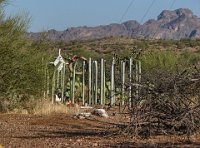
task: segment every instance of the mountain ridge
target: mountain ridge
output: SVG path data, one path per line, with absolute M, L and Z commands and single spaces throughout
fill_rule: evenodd
M 49 30 L 45 33 L 46 38 L 52 41 L 62 41 L 66 42 L 76 40 L 86 40 L 97 39 L 107 37 L 118 37 L 120 36 L 136 38 L 161 39 L 170 39 L 174 40 L 187 39 L 193 39 L 200 38 L 200 18 L 193 14 L 192 10 L 185 8 L 180 8 L 173 11 L 164 10 L 158 15 L 157 19 L 151 19 L 147 21 L 143 24 L 138 23 L 136 20 L 131 20 L 124 22 L 120 24 L 114 23 L 107 25 L 101 25 L 93 27 L 84 26 L 78 27 L 72 27 L 67 29 L 63 31 L 57 31 L 53 29 Z M 31 39 L 37 40 L 44 34 L 41 32 L 35 33 L 31 32 L 27 34 Z

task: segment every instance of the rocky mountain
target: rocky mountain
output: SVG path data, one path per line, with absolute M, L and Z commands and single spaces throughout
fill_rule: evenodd
M 121 24 L 113 23 L 115 24 L 96 26 L 98 27 L 88 27 L 86 26 L 69 28 L 63 31 L 49 30 L 45 33 L 31 33 L 27 34 L 32 38 L 37 40 L 40 36 L 44 34 L 49 39 L 53 41 L 63 41 L 67 42 L 73 40 L 85 40 L 96 39 L 106 37 L 111 37 L 111 36 L 115 37 L 119 36 L 139 38 L 165 39 L 170 39 L 177 40 L 187 38 L 193 39 L 194 38 L 200 38 L 200 18 L 193 14 L 191 10 L 181 8 L 173 11 L 166 10 L 162 11 L 160 15 L 157 18 L 157 20 L 151 19 L 143 24 L 139 24 L 137 21 L 133 20 L 128 21 Z

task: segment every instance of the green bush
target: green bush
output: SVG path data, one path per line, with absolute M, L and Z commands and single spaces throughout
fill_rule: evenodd
M 0 96 L 1 102 L 5 100 L 10 101 L 9 109 L 12 109 L 16 107 L 19 107 L 21 103 L 27 101 L 34 96 L 35 98 L 40 97 L 43 89 L 44 71 L 44 61 L 42 64 L 42 55 L 43 57 L 42 51 L 38 52 L 35 50 L 33 50 L 32 41 L 28 40 L 26 36 L 27 29 L 30 21 L 30 18 L 25 14 L 18 15 L 6 17 L 5 16 L 3 8 L 7 2 L 6 0 L 1 0 L 0 3 L 0 44 L 0 66 Z
M 179 57 L 175 52 L 170 50 L 165 50 L 167 51 L 151 51 L 144 54 L 143 54 L 141 58 L 142 62 L 142 66 L 143 70 L 147 72 L 154 69 L 158 69 L 163 70 L 170 71 L 172 72 L 176 70 L 176 67 L 179 62 Z

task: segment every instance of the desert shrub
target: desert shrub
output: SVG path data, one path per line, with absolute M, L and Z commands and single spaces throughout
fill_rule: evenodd
M 197 65 L 199 63 L 200 59 L 200 54 L 197 52 L 192 52 L 185 50 L 186 51 L 182 51 L 180 55 L 180 60 L 182 64 L 189 65 Z
M 141 59 L 142 63 L 142 67 L 145 72 L 146 72 L 157 69 L 162 70 L 171 71 L 171 72 L 176 70 L 176 67 L 179 62 L 179 57 L 175 52 L 171 50 L 161 51 L 154 51 L 147 52 L 142 55 Z
M 138 89 L 139 93 L 139 97 L 133 96 L 133 104 L 130 110 L 130 114 L 131 118 L 130 125 L 126 126 L 122 131 L 137 136 L 148 137 L 152 135 L 163 135 L 170 134 L 185 135 L 189 136 L 197 132 L 199 132 L 200 128 L 199 116 L 200 110 L 200 97 L 199 93 L 200 89 L 200 77 L 199 73 L 198 64 L 200 59 L 199 54 L 194 52 L 184 51 L 177 53 L 171 50 L 159 51 L 147 51 L 143 53 L 140 57 L 142 64 L 142 81 L 139 86 L 139 90 L 133 83 L 133 90 Z
M 42 60 L 42 55 L 43 57 L 42 51 L 38 52 L 37 50 L 33 50 L 32 41 L 28 39 L 26 35 L 27 29 L 29 25 L 30 19 L 27 14 L 22 14 L 11 16 L 6 17 L 3 10 L 7 1 L 5 0 L 1 0 L 0 3 L 0 45 L 0 58 L 1 56 L 0 63 L 1 67 L 0 68 L 0 76 L 1 74 L 0 83 L 0 98 L 9 102 L 7 106 L 7 110 L 11 110 L 16 107 L 20 107 L 33 96 L 38 99 L 41 95 L 43 88 L 44 62 Z
M 141 101 L 136 102 L 133 107 L 130 111 L 131 118 L 132 118 L 131 122 L 129 126 L 125 128 L 126 132 L 133 134 L 137 136 L 148 137 L 154 135 L 164 135 L 168 134 L 183 135 L 187 135 L 189 139 L 191 134 L 192 135 L 200 130 L 199 114 L 200 112 L 200 97 L 199 93 L 200 87 L 199 74 L 198 69 L 194 69 L 186 72 L 178 72 L 171 75 L 167 72 L 160 71 L 154 72 L 154 82 L 150 77 L 146 76 L 143 81 L 140 91 L 140 97 Z

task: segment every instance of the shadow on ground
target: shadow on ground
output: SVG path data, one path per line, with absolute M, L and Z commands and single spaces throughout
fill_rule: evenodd
M 146 148 L 158 148 L 169 147 L 167 148 L 172 147 L 200 147 L 200 142 L 189 142 L 187 141 L 179 143 L 169 143 L 171 142 L 163 143 L 153 143 L 155 144 L 149 143 L 144 143 L 140 144 L 133 142 L 127 141 L 123 141 L 125 142 L 121 142 L 111 145 L 106 145 L 113 148 L 117 147 L 124 148 L 139 148 L 137 147 Z

